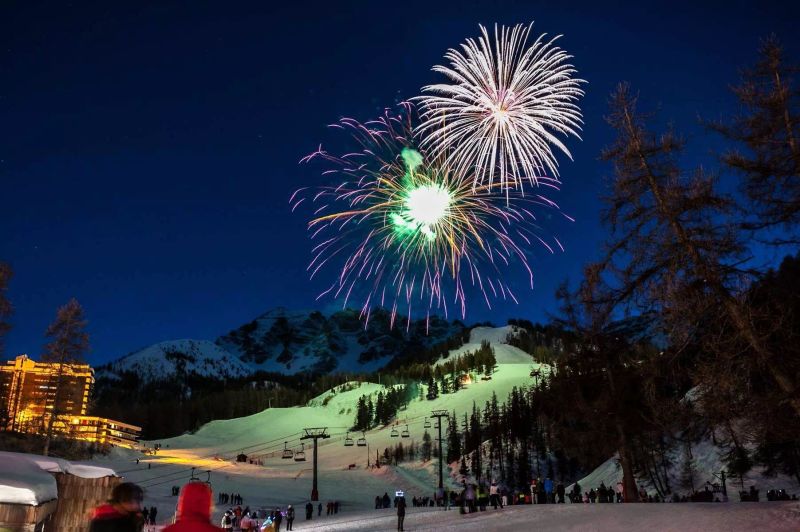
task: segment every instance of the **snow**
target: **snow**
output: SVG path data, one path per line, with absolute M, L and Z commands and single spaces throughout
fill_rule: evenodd
M 759 491 L 762 499 L 766 499 L 766 492 L 771 489 L 786 489 L 788 493 L 800 493 L 800 485 L 794 477 L 783 475 L 768 477 L 763 475 L 763 468 L 755 467 L 741 480 L 728 478 L 727 483 L 728 496 L 732 500 L 738 500 L 738 493 L 744 484 L 745 490 L 754 485 Z M 694 489 L 699 491 L 703 490 L 707 482 L 721 482 L 715 476 L 725 469 L 720 448 L 707 439 L 693 445 L 692 450 L 696 481 Z M 601 482 L 612 487 L 622 480 L 622 470 L 616 455 L 603 463 L 579 481 L 583 492 L 599 487 Z M 679 477 L 685 462 L 684 450 L 678 447 L 669 455 L 672 466 L 669 471 L 669 480 L 673 493 L 688 494 L 692 491 L 690 486 L 682 486 Z M 637 479 L 638 484 L 645 487 L 651 495 L 657 493 L 649 481 Z
M 109 464 L 131 481 L 139 483 L 146 489 L 146 504 L 159 507 L 159 515 L 172 516 L 177 501 L 171 494 L 171 486 L 186 483 L 194 466 L 196 475 L 205 481 L 208 472 L 215 492 L 237 492 L 245 495 L 245 505 L 268 508 L 287 504 L 304 505 L 310 492 L 312 457 L 310 441 L 304 440 L 307 462 L 280 459 L 285 441 L 290 449 L 300 449 L 302 429 L 308 427 L 327 427 L 331 438 L 319 441 L 319 488 L 323 502 L 336 497 L 349 512 L 372 507 L 375 495 L 402 489 L 409 495 L 432 495 L 438 472 L 438 461 L 402 463 L 399 467 L 366 468 L 367 459 L 374 463 L 376 451 L 398 444 L 421 443 L 426 419 L 433 409 L 445 409 L 460 416 L 472 409 L 473 402 L 481 408 L 495 393 L 502 402 L 513 388 L 531 384 L 530 369 L 544 367 L 535 363 L 529 355 L 502 342 L 512 330 L 504 326 L 497 329 L 480 328 L 473 331 L 470 344 L 452 352 L 451 357 L 469 348 L 476 349 L 485 338 L 491 341 L 498 360 L 498 366 L 490 381 L 477 380 L 455 394 L 443 394 L 433 401 L 416 398 L 398 416 L 398 430 L 409 429 L 411 438 L 391 438 L 392 426 L 380 427 L 366 432 L 367 447 L 344 446 L 344 440 L 354 420 L 357 400 L 362 395 L 369 395 L 375 403 L 377 393 L 387 388 L 379 383 L 346 383 L 317 396 L 301 407 L 268 409 L 250 416 L 207 423 L 194 433 L 157 441 L 162 447 L 156 456 L 144 455 L 135 451 L 119 450 L 115 455 L 97 458 L 94 463 Z M 241 452 L 262 461 L 263 465 L 235 462 L 235 456 Z M 457 479 L 445 477 L 445 481 L 455 487 Z M 436 430 L 432 428 L 427 430 L 434 439 Z M 356 440 L 362 433 L 349 433 Z M 225 508 L 216 508 L 217 516 Z M 143 442 L 150 447 L 155 442 Z
M 150 381 L 174 377 L 179 371 L 217 378 L 232 377 L 244 377 L 253 373 L 253 369 L 237 357 L 212 342 L 205 340 L 180 339 L 158 343 L 123 357 L 97 370 L 97 376 L 117 377 L 119 373 L 126 371 L 136 373 L 145 381 Z
M 91 464 L 80 464 L 57 458 L 23 453 L 4 452 L 0 451 L 0 502 L 33 505 L 38 505 L 44 502 L 57 498 L 57 491 L 55 477 L 51 474 L 58 472 L 67 473 L 84 478 L 99 478 L 107 476 L 117 476 L 112 469 Z
M 172 517 L 177 499 L 171 495 L 171 487 L 188 481 L 192 466 L 200 479 L 210 478 L 214 492 L 242 493 L 245 504 L 253 508 L 293 505 L 300 510 L 295 525 L 298 530 L 387 530 L 397 528 L 394 510 L 371 511 L 375 496 L 403 489 L 408 497 L 432 495 L 438 470 L 437 460 L 409 462 L 373 470 L 366 467 L 367 460 L 374 461 L 376 452 L 397 444 L 421 443 L 426 418 L 434 408 L 455 411 L 458 418 L 472 409 L 473 402 L 481 408 L 494 392 L 502 402 L 513 388 L 530 384 L 533 368 L 546 374 L 550 367 L 535 363 L 529 355 L 503 342 L 516 331 L 514 327 L 480 328 L 472 330 L 469 344 L 451 352 L 448 358 L 479 347 L 482 340 L 490 341 L 499 364 L 490 381 L 477 380 L 455 394 L 443 394 L 433 401 L 415 399 L 398 416 L 398 429 L 408 426 L 411 438 L 391 438 L 391 425 L 366 432 L 368 447 L 342 445 L 355 416 L 356 401 L 362 395 L 374 396 L 387 388 L 377 383 L 345 383 L 314 398 L 302 407 L 268 409 L 248 417 L 210 422 L 194 433 L 159 441 L 163 447 L 155 457 L 124 449 L 92 462 L 111 467 L 146 489 L 146 506 L 157 506 L 164 521 Z M 533 529 L 602 530 L 798 530 L 798 505 L 782 503 L 741 504 L 732 502 L 727 504 L 556 505 L 511 507 L 468 515 L 434 509 L 407 508 L 406 527 L 410 530 L 525 530 Z M 306 439 L 306 462 L 280 459 L 286 441 L 289 449 L 299 449 L 303 427 L 327 427 L 331 438 L 319 441 L 319 487 L 322 503 L 336 498 L 342 504 L 342 512 L 334 517 L 316 517 L 309 523 L 305 522 L 302 509 L 310 493 L 312 454 Z M 579 482 L 587 490 L 603 481 L 614 486 L 621 473 L 612 458 Z M 698 468 L 708 472 L 720 470 L 712 451 L 697 445 L 694 453 Z M 234 462 L 240 451 L 261 461 L 263 465 Z M 445 482 L 454 488 L 459 484 L 452 469 L 445 464 Z M 225 507 L 216 507 L 214 518 L 217 522 Z M 436 429 L 427 430 L 435 438 Z
M 686 504 L 565 504 L 508 506 L 500 509 L 461 515 L 456 508 L 449 511 L 438 508 L 407 508 L 404 524 L 406 530 L 462 531 L 466 530 L 485 531 L 553 530 L 638 532 L 642 530 L 681 531 L 701 530 L 711 532 L 720 531 L 796 531 L 800 526 L 800 513 L 796 503 L 740 504 Z M 312 531 L 363 530 L 396 530 L 397 518 L 394 509 L 357 512 L 343 512 L 333 517 L 316 517 L 310 522 L 305 521 L 301 511 L 295 521 L 295 529 Z

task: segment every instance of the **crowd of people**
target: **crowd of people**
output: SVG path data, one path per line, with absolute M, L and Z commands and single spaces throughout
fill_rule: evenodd
M 458 507 L 461 513 L 485 512 L 490 505 L 496 510 L 508 505 L 527 504 L 564 504 L 567 497 L 571 503 L 599 504 L 624 502 L 624 492 L 621 481 L 613 488 L 602 481 L 598 487 L 583 491 L 579 483 L 575 483 L 567 494 L 563 483 L 546 480 L 534 479 L 528 489 L 510 490 L 492 481 L 488 486 L 484 483 L 463 483 L 461 491 L 439 489 L 431 496 L 411 497 L 412 507 Z M 209 484 L 193 480 L 178 490 L 180 494 L 173 523 L 165 528 L 162 532 L 240 532 L 280 532 L 283 523 L 288 531 L 294 530 L 295 510 L 292 505 L 274 510 L 242 508 L 243 499 L 238 493 L 218 494 L 218 503 L 231 501 L 237 505 L 225 511 L 218 527 L 211 524 L 212 492 Z M 114 487 L 108 502 L 94 509 L 89 532 L 142 532 L 145 525 L 155 525 L 158 512 L 155 506 L 143 507 L 144 491 L 134 483 L 122 483 Z M 397 491 L 393 499 L 387 492 L 375 497 L 375 509 L 388 509 L 394 506 L 398 520 L 398 532 L 403 530 L 406 507 L 405 493 Z M 704 491 L 696 491 L 690 496 L 673 496 L 670 502 L 722 502 L 707 485 Z M 322 514 L 324 504 L 308 501 L 305 506 L 306 520 L 312 520 L 315 508 L 319 518 Z M 635 495 L 637 502 L 667 502 L 660 497 L 648 494 L 641 486 Z M 768 500 L 797 500 L 796 496 L 791 497 L 783 490 L 769 490 Z M 741 493 L 743 501 L 759 501 L 758 490 L 753 487 Z M 339 500 L 326 502 L 326 516 L 337 515 L 340 509 Z
M 220 493 L 217 497 L 217 504 L 235 504 L 224 512 L 218 526 L 212 524 L 212 492 L 209 484 L 198 481 L 192 481 L 181 487 L 173 490 L 173 494 L 180 494 L 173 523 L 162 530 L 166 532 L 267 532 L 281 532 L 281 526 L 285 524 L 285 530 L 292 531 L 295 518 L 295 508 L 290 504 L 285 507 L 268 510 L 264 508 L 252 509 L 248 506 L 242 507 L 245 499 L 238 493 Z M 90 532 L 144 532 L 146 525 L 155 525 L 158 511 L 155 506 L 148 508 L 143 505 L 144 495 L 142 488 L 133 483 L 122 483 L 114 487 L 108 501 L 94 510 L 89 528 Z M 309 500 L 305 507 L 307 520 L 312 519 L 315 508 L 319 518 L 322 514 L 323 506 L 321 502 L 316 506 Z M 326 503 L 326 515 L 330 516 L 340 513 L 340 503 L 337 499 Z
M 219 493 L 217 503 L 223 505 L 231 504 L 232 505 L 243 505 L 243 499 L 241 495 L 237 493 Z

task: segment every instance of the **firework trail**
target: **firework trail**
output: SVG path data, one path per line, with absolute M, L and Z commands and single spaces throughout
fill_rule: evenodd
M 555 203 L 541 195 L 497 194 L 497 189 L 509 188 L 502 180 L 475 186 L 472 179 L 462 179 L 448 169 L 444 157 L 430 158 L 422 151 L 414 149 L 412 131 L 416 115 L 414 105 L 404 103 L 398 115 L 387 110 L 381 119 L 363 124 L 351 119 L 343 119 L 332 127 L 347 131 L 358 145 L 358 150 L 339 156 L 330 154 L 321 147 L 300 162 L 325 161 L 324 175 L 335 174 L 343 179 L 335 186 L 299 189 L 290 199 L 293 212 L 302 205 L 313 212 L 308 228 L 314 244 L 308 270 L 312 279 L 325 268 L 336 268 L 338 272 L 332 284 L 317 297 L 343 297 L 345 307 L 352 298 L 360 298 L 362 316 L 368 322 L 371 309 L 378 306 L 390 309 L 392 326 L 399 312 L 410 317 L 414 305 L 430 313 L 433 308 L 447 315 L 454 306 L 464 318 L 468 291 L 477 290 L 489 307 L 493 298 L 518 300 L 502 274 L 510 267 L 522 268 L 533 287 L 533 274 L 527 257 L 535 242 L 553 252 L 562 245 L 554 237 L 552 245 L 539 235 L 534 209 L 559 209 Z M 541 178 L 541 184 L 556 187 L 555 180 Z
M 571 56 L 554 44 L 560 36 L 547 40 L 543 34 L 527 47 L 532 25 L 526 27 L 520 24 L 512 28 L 495 25 L 494 46 L 485 27 L 480 26 L 482 36 L 477 39 L 467 39 L 460 50 L 450 49 L 445 55 L 451 66 L 434 66 L 433 70 L 446 76 L 453 83 L 429 85 L 422 89 L 425 94 L 415 99 L 421 106 L 421 122 L 413 133 L 420 138 L 420 146 L 434 158 L 445 156 L 446 163 L 457 176 L 472 175 L 475 186 L 499 182 L 501 189 L 522 188 L 523 179 L 536 186 L 548 174 L 558 180 L 558 164 L 552 148 L 554 146 L 571 158 L 571 154 L 559 137 L 572 135 L 579 137 L 583 117 L 576 102 L 584 93 L 580 86 L 585 80 L 573 78 L 577 71 L 569 62 Z

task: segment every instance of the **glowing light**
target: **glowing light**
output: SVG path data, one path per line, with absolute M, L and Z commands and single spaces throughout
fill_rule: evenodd
M 558 135 L 578 135 L 582 122 L 581 112 L 576 102 L 584 93 L 580 86 L 584 81 L 573 77 L 577 70 L 567 61 L 572 57 L 553 43 L 561 36 L 545 41 L 541 35 L 528 47 L 528 39 L 532 26 L 517 25 L 512 28 L 496 25 L 494 39 L 490 39 L 486 29 L 480 25 L 481 36 L 477 40 L 467 39 L 460 50 L 450 49 L 444 57 L 450 61 L 450 66 L 435 66 L 433 70 L 445 75 L 452 83 L 426 86 L 422 91 L 428 93 L 417 98 L 422 107 L 421 122 L 415 130 L 422 149 L 427 149 L 432 158 L 445 157 L 445 162 L 459 179 L 469 177 L 477 185 L 499 181 L 504 189 L 521 187 L 524 179 L 535 185 L 549 173 L 552 179 L 558 178 L 558 164 L 553 151 L 553 146 L 571 158 L 571 154 Z
M 329 164 L 322 173 L 327 176 L 340 175 L 345 179 L 336 185 L 298 190 L 290 199 L 293 211 L 301 205 L 314 210 L 308 229 L 314 244 L 308 270 L 312 279 L 325 267 L 335 264 L 339 270 L 333 281 L 319 296 L 341 297 L 345 306 L 352 297 L 362 297 L 362 313 L 368 322 L 372 307 L 380 306 L 390 309 L 392 324 L 401 306 L 410 317 L 412 304 L 439 309 L 447 316 L 451 305 L 456 305 L 464 317 L 469 286 L 481 294 L 487 306 L 493 298 L 517 300 L 513 289 L 504 279 L 504 272 L 512 266 L 526 272 L 529 286 L 534 284 L 528 256 L 537 242 L 553 253 L 553 249 L 540 234 L 534 214 L 542 208 L 559 209 L 554 202 L 539 194 L 523 195 L 515 190 L 499 195 L 498 189 L 508 189 L 508 184 L 500 181 L 475 186 L 471 174 L 465 179 L 456 178 L 442 156 L 433 158 L 422 150 L 413 149 L 414 106 L 406 103 L 400 116 L 388 112 L 379 120 L 363 123 L 346 118 L 333 126 L 350 133 L 361 148 L 341 156 L 331 155 L 320 148 L 302 161 L 323 160 Z M 558 184 L 547 178 L 542 178 L 555 188 Z

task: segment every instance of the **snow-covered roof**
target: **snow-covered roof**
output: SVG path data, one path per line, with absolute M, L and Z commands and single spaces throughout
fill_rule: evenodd
M 9 503 L 33 505 L 37 505 L 57 498 L 57 488 L 54 473 L 60 472 L 67 473 L 84 478 L 99 478 L 107 476 L 116 476 L 115 472 L 108 468 L 82 464 L 75 464 L 63 459 L 23 453 L 5 452 L 0 451 L 0 503 Z

